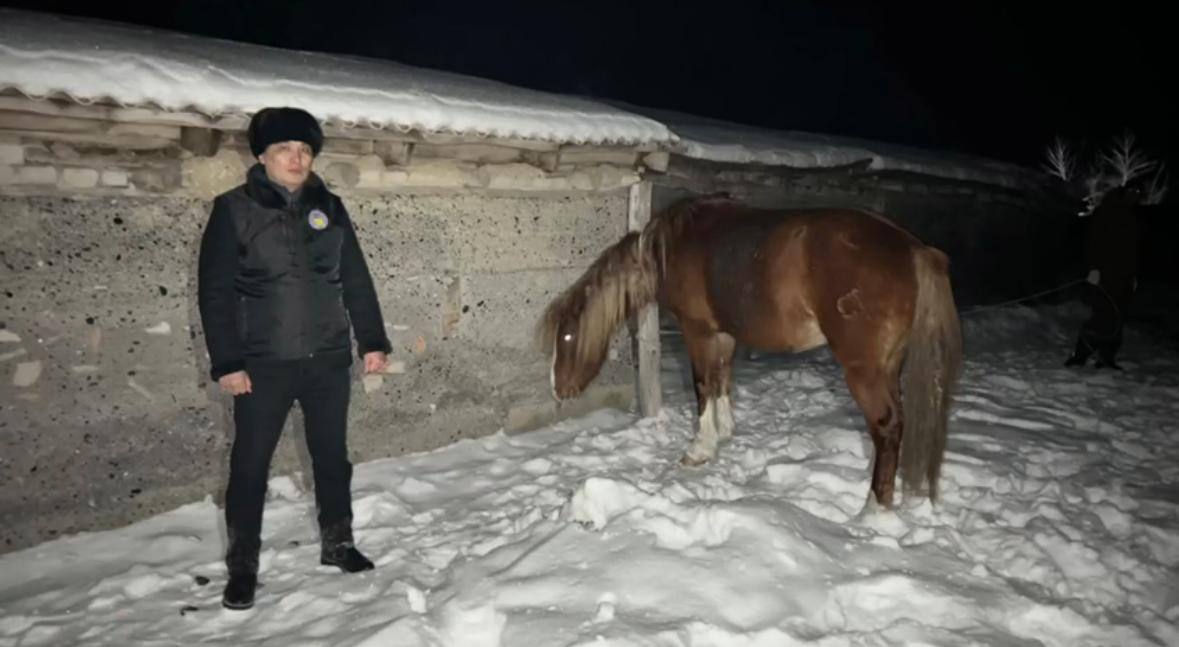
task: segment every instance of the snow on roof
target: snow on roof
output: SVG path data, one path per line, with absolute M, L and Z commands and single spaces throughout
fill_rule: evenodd
M 295 105 L 307 109 L 329 125 L 594 145 L 657 145 L 691 158 L 722 162 L 810 168 L 832 167 L 870 160 L 869 169 L 906 171 L 1017 188 L 1031 180 L 1027 168 L 985 159 L 850 138 L 789 131 L 776 131 L 629 104 L 535 91 L 480 78 L 409 66 L 389 61 L 273 48 L 108 22 L 0 8 L 0 90 L 13 89 L 32 99 L 63 96 L 79 103 L 111 102 L 127 107 L 154 107 L 170 111 L 196 112 L 209 116 L 248 115 L 268 105 Z
M 868 169 L 905 171 L 940 177 L 1011 187 L 1022 187 L 1035 180 L 1030 170 L 1014 164 L 944 151 L 936 151 L 846 137 L 791 131 L 777 131 L 665 110 L 642 107 L 611 101 L 612 105 L 653 118 L 668 125 L 680 138 L 671 148 L 682 156 L 708 161 L 802 168 L 834 167 L 870 160 Z
M 13 89 L 33 99 L 64 95 L 79 103 L 112 102 L 127 107 L 155 107 L 170 111 L 193 111 L 212 117 L 252 113 L 268 105 L 302 106 L 326 123 L 362 127 L 581 144 L 663 144 L 674 140 L 674 135 L 658 121 L 590 100 L 519 88 L 490 80 L 408 66 L 389 61 L 265 47 L 96 20 L 0 9 L 0 90 Z

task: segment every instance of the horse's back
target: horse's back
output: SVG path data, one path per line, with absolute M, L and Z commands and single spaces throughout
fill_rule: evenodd
M 695 244 L 707 250 L 707 303 L 716 326 L 747 346 L 775 351 L 800 350 L 816 347 L 851 335 L 879 321 L 886 329 L 870 331 L 890 335 L 889 324 L 910 318 L 916 294 L 913 253 L 922 243 L 881 215 L 855 209 L 814 209 L 780 210 L 732 209 L 719 212 L 709 223 L 702 223 Z
M 925 247 L 917 238 L 880 214 L 864 210 L 842 209 L 808 213 L 803 253 L 807 256 L 808 271 L 813 288 L 826 291 L 857 288 L 862 290 L 874 285 L 909 281 L 913 274 L 913 255 L 915 250 Z
M 818 326 L 837 359 L 849 370 L 890 375 L 899 370 L 916 311 L 918 292 L 918 257 L 929 257 L 928 249 L 919 240 L 879 214 L 846 210 L 819 215 L 810 223 L 802 253 L 806 258 L 806 272 L 801 280 L 805 285 L 805 298 Z

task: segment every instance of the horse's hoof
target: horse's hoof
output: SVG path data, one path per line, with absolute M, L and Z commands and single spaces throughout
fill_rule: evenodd
M 692 467 L 700 466 L 708 462 L 709 458 L 706 457 L 702 458 L 698 458 L 694 457 L 689 454 L 686 454 L 681 457 L 680 461 L 681 465 Z
M 893 494 L 891 491 L 882 497 L 878 497 L 873 491 L 869 490 L 860 513 L 862 517 L 888 512 L 893 510 Z

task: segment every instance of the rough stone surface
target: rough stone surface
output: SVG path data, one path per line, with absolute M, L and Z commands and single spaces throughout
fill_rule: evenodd
M 40 361 L 32 361 L 30 362 L 21 362 L 17 364 L 12 379 L 13 385 L 19 388 L 26 388 L 34 385 L 41 375 L 42 366 Z
M 137 191 L 152 193 L 168 193 L 180 187 L 183 181 L 183 171 L 182 163 L 178 161 L 171 161 L 134 170 L 130 174 L 130 183 Z M 208 159 L 206 158 L 194 158 L 198 159 Z
M 343 162 L 333 162 L 324 169 L 321 175 L 328 186 L 335 190 L 341 190 L 356 187 L 360 180 L 360 172 L 354 164 Z
M 239 153 L 227 148 L 221 148 L 213 157 L 195 157 L 184 160 L 181 166 L 182 183 L 185 188 L 201 198 L 209 199 L 240 184 L 244 178 L 247 164 Z

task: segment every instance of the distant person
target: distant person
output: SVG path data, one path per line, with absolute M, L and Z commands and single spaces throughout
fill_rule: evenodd
M 1143 189 L 1140 183 L 1117 187 L 1106 193 L 1097 207 L 1088 218 L 1085 240 L 1085 256 L 1090 272 L 1090 289 L 1087 295 L 1092 314 L 1082 325 L 1073 354 L 1065 362 L 1066 367 L 1084 366 L 1091 356 L 1096 356 L 1095 367 L 1121 370 L 1115 359 L 1123 341 L 1123 329 L 1135 289 L 1139 268 L 1140 228 L 1136 209 L 1143 199 Z
M 258 163 L 249 169 L 245 183 L 217 197 L 201 241 L 199 260 L 199 307 L 211 362 L 211 377 L 234 398 L 234 434 L 225 507 L 228 542 L 226 557 L 229 579 L 223 594 L 224 607 L 244 610 L 254 605 L 263 512 L 270 462 L 290 408 L 297 399 L 304 414 L 306 439 L 312 462 L 321 544 L 320 562 L 352 573 L 375 567 L 354 545 L 351 500 L 352 466 L 348 459 L 346 432 L 351 385 L 351 331 L 355 334 L 366 374 L 384 370 L 390 348 L 374 287 L 345 205 L 311 170 L 324 139 L 318 122 L 303 109 L 265 108 L 254 115 L 248 127 L 249 146 Z

